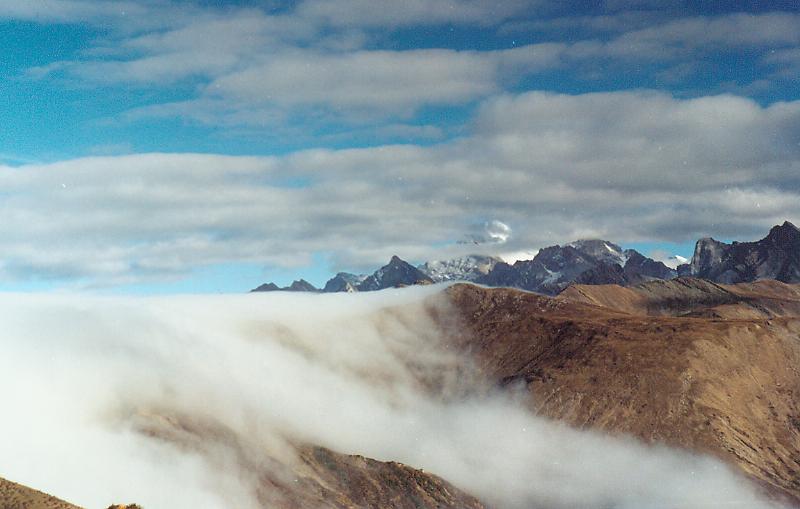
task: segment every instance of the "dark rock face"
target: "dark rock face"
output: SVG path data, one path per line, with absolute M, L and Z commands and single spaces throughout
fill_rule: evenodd
M 271 283 L 265 283 L 250 291 L 253 292 L 262 292 L 279 291 L 282 289 L 279 287 L 274 283 L 270 282 Z
M 582 240 L 563 246 L 556 245 L 543 249 L 531 260 L 517 262 L 513 265 L 499 263 L 485 276 L 478 279 L 478 283 L 493 287 L 506 286 L 552 295 L 558 294 L 573 283 L 592 284 L 609 284 L 630 285 L 653 279 L 667 279 L 677 276 L 676 272 L 663 264 L 646 257 L 634 250 L 623 250 L 615 244 L 601 240 Z
M 315 292 L 319 290 L 308 282 L 303 279 L 301 279 L 292 282 L 292 284 L 285 290 L 296 292 Z
M 269 283 L 263 284 L 250 291 L 253 292 L 288 291 L 293 292 L 317 292 L 319 290 L 303 279 L 293 281 L 290 286 L 282 288 L 273 283 Z
M 389 288 L 420 284 L 432 284 L 433 280 L 420 270 L 396 256 L 393 256 L 388 264 L 382 267 L 362 282 L 357 287 L 358 291 L 374 291 Z
M 773 279 L 788 283 L 800 283 L 800 229 L 788 221 L 782 225 L 773 227 L 765 238 L 755 242 L 735 242 L 729 244 L 706 238 L 699 240 L 688 268 L 682 268 L 683 273 L 687 271 L 690 275 L 721 283 L 729 283 L 750 282 L 762 279 Z
M 367 277 L 344 272 L 339 272 L 326 283 L 322 291 L 327 293 L 342 292 L 346 292 L 351 293 L 357 291 L 357 286 Z
M 671 269 L 662 263 L 646 257 L 634 250 L 626 250 L 627 260 L 624 266 L 624 271 L 630 282 L 652 279 L 671 279 L 677 276 L 677 271 Z
M 606 284 L 617 284 L 623 286 L 629 284 L 629 279 L 624 269 L 616 264 L 601 262 L 599 265 L 580 274 L 574 280 L 575 284 L 599 285 Z

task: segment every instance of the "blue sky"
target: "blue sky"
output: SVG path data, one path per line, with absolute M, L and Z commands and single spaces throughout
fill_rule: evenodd
M 337 270 L 370 271 L 395 254 L 413 261 L 464 255 L 468 249 L 494 254 L 518 253 L 583 237 L 602 237 L 640 250 L 689 256 L 698 236 L 754 240 L 779 221 L 800 219 L 800 11 L 795 2 L 694 2 L 646 1 L 556 2 L 544 0 L 463 1 L 306 0 L 295 2 L 237 2 L 58 0 L 0 1 L 0 123 L 0 197 L 5 217 L 0 233 L 0 289 L 82 289 L 138 293 L 244 291 L 268 279 L 284 284 L 302 275 L 318 285 Z M 509 238 L 472 247 L 459 241 L 481 235 L 494 220 L 509 226 Z

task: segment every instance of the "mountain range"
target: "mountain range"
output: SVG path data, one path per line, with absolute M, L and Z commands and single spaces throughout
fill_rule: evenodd
M 698 240 L 691 262 L 678 265 L 676 269 L 645 256 L 633 249 L 624 249 L 612 242 L 598 239 L 580 240 L 564 245 L 555 245 L 541 249 L 531 260 L 521 260 L 509 265 L 496 256 L 472 255 L 450 260 L 426 262 L 416 267 L 394 255 L 387 264 L 368 276 L 340 272 L 320 289 L 301 279 L 284 288 L 268 282 L 252 291 L 350 292 L 378 290 L 409 285 L 459 281 L 473 282 L 491 287 L 511 287 L 548 295 L 557 295 L 572 284 L 613 284 L 628 286 L 652 280 L 670 280 L 680 275 L 697 277 L 720 283 L 750 282 L 762 279 L 773 279 L 787 283 L 800 282 L 800 229 L 787 221 L 782 225 L 773 227 L 765 238 L 758 241 L 724 243 L 709 237 Z M 674 261 L 681 261 L 681 257 L 674 257 Z

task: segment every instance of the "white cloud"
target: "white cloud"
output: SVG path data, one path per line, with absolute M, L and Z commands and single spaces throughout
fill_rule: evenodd
M 772 67 L 775 75 L 783 79 L 794 80 L 800 71 L 800 47 L 784 49 L 771 51 L 764 59 L 766 63 Z
M 538 253 L 538 250 L 520 250 L 520 251 L 501 253 L 498 255 L 504 262 L 509 264 L 513 264 L 518 261 L 532 260 Z
M 0 18 L 9 18 L 48 22 L 75 22 L 97 20 L 103 18 L 118 18 L 129 14 L 134 17 L 142 12 L 143 8 L 141 4 L 135 2 L 119 1 L 59 0 L 31 0 L 23 2 L 12 0 L 0 0 Z
M 625 34 L 613 44 L 622 51 L 624 46 L 635 47 L 653 47 L 662 45 L 666 47 L 694 49 L 711 46 L 734 48 L 745 46 L 780 46 L 800 44 L 800 15 L 791 13 L 778 12 L 762 14 L 735 13 L 713 17 L 697 17 L 680 19 Z
M 364 109 L 382 112 L 404 111 L 409 112 L 422 105 L 453 105 L 484 97 L 501 89 L 503 83 L 530 72 L 553 65 L 562 49 L 559 45 L 541 45 L 508 50 L 483 52 L 446 50 L 362 51 L 331 55 L 306 51 L 296 51 L 267 58 L 262 64 L 251 65 L 244 70 L 219 77 L 206 87 L 206 94 L 244 104 L 318 105 L 344 112 L 358 112 Z
M 596 507 L 705 509 L 730 503 L 751 509 L 769 509 L 748 483 L 716 459 L 639 443 L 630 439 L 571 429 L 531 415 L 513 395 L 488 392 L 469 360 L 442 345 L 448 334 L 462 332 L 442 328 L 447 303 L 426 299 L 440 288 L 416 288 L 357 295 L 254 295 L 133 299 L 104 299 L 70 295 L 0 295 L 4 353 L 0 358 L 0 383 L 13 389 L 4 396 L 4 417 L 0 422 L 0 448 L 4 453 L 4 475 L 88 507 L 103 507 L 120 500 L 135 501 L 145 507 L 254 509 L 266 506 L 289 507 L 270 498 L 283 494 L 264 480 L 288 477 L 288 491 L 307 469 L 295 456 L 294 445 L 308 443 L 388 461 L 400 461 L 441 476 L 493 506 L 511 509 Z M 316 508 L 317 502 L 296 507 Z
M 54 0 L 23 8 L 0 2 L 0 15 L 27 18 L 42 10 L 51 13 L 51 20 L 93 23 L 106 29 L 108 34 L 70 60 L 50 62 L 28 69 L 26 76 L 33 79 L 66 78 L 67 86 L 134 86 L 157 91 L 180 83 L 187 91 L 176 103 L 155 103 L 139 108 L 126 118 L 177 116 L 207 124 L 271 128 L 292 117 L 299 124 L 319 122 L 360 125 L 377 122 L 398 123 L 423 107 L 463 105 L 514 87 L 524 77 L 558 69 L 573 73 L 580 79 L 592 79 L 592 73 L 620 72 L 643 63 L 660 67 L 658 75 L 671 83 L 684 83 L 696 73 L 692 63 L 720 51 L 749 49 L 779 76 L 791 73 L 791 62 L 770 54 L 768 50 L 790 51 L 800 45 L 800 16 L 791 13 L 731 14 L 712 17 L 673 18 L 628 12 L 582 17 L 574 22 L 590 28 L 585 39 L 564 40 L 557 33 L 542 37 L 534 44 L 503 50 L 457 50 L 442 48 L 397 50 L 386 40 L 386 31 L 421 24 L 453 24 L 467 26 L 494 26 L 521 18 L 539 23 L 551 21 L 535 16 L 548 5 L 524 0 L 497 3 L 482 0 L 397 2 L 353 0 L 326 2 L 309 0 L 278 14 L 255 8 L 218 9 L 171 2 L 118 3 Z
M 471 243 L 475 245 L 488 244 L 505 244 L 512 236 L 512 230 L 510 226 L 498 220 L 494 219 L 480 225 L 477 233 L 473 233 L 468 236 L 468 240 L 462 242 Z
M 503 2 L 496 2 L 488 0 L 410 0 L 400 3 L 389 0 L 306 0 L 299 5 L 297 12 L 298 16 L 319 19 L 334 26 L 381 27 L 400 27 L 414 25 L 435 25 L 442 24 L 492 26 L 515 15 L 525 14 L 542 2 L 527 0 L 507 0 Z
M 533 93 L 487 100 L 468 135 L 457 140 L 429 146 L 393 145 L 344 150 L 306 150 L 279 157 L 232 157 L 196 154 L 150 154 L 92 158 L 0 169 L 2 269 L 5 278 L 33 276 L 84 278 L 107 284 L 144 277 L 168 277 L 208 264 L 235 261 L 294 267 L 308 262 L 314 252 L 331 252 L 336 268 L 371 269 L 395 254 L 411 260 L 437 259 L 469 250 L 470 246 L 431 247 L 461 238 L 479 218 L 498 218 L 514 227 L 514 236 L 506 238 L 503 251 L 528 250 L 581 237 L 603 237 L 620 243 L 653 240 L 685 242 L 710 234 L 724 238 L 753 238 L 786 219 L 800 223 L 800 102 L 761 106 L 747 99 L 725 96 L 682 100 L 651 92 L 574 95 Z

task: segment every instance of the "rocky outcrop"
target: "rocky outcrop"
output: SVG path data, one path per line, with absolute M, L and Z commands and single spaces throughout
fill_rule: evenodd
M 349 293 L 356 292 L 358 285 L 368 276 L 359 275 L 343 272 L 339 272 L 334 277 L 327 281 L 322 291 L 326 293 L 343 292 Z
M 721 283 L 732 283 L 749 282 L 765 279 L 772 279 L 788 283 L 800 283 L 800 229 L 788 221 L 781 225 L 773 227 L 765 238 L 754 242 L 734 242 L 729 244 L 709 238 L 698 240 L 690 265 L 680 267 L 681 273 Z
M 421 284 L 432 284 L 433 280 L 420 270 L 394 255 L 388 264 L 382 267 L 376 271 L 357 286 L 358 291 L 373 291 L 390 288 Z

